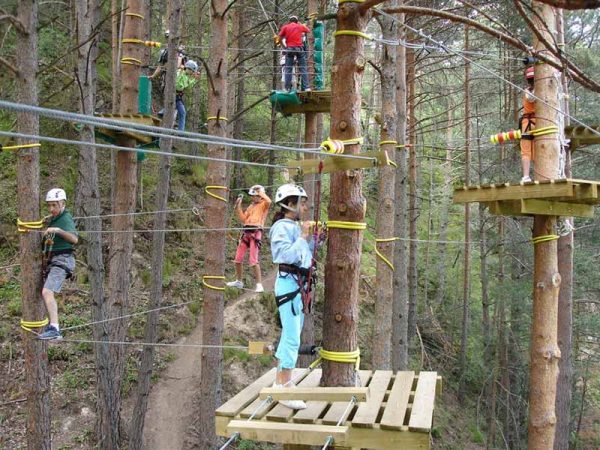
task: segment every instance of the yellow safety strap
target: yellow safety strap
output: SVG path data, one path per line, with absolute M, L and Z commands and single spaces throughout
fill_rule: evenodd
M 398 142 L 394 140 L 383 140 L 385 141 L 380 141 L 379 145 L 386 145 L 390 144 L 391 145 L 396 145 L 397 147 Z
M 136 58 L 130 57 L 124 57 L 121 59 L 121 63 L 126 64 L 142 66 L 142 61 Z
M 344 3 L 363 3 L 367 0 L 338 0 L 338 5 L 340 5 Z
M 342 142 L 346 145 L 356 145 L 363 144 L 364 140 L 364 138 L 360 136 L 358 137 L 344 140 L 340 141 Z
M 27 232 L 30 230 L 40 229 L 44 227 L 44 219 L 42 219 L 38 221 L 31 221 L 27 222 L 20 220 L 22 219 L 17 218 L 17 231 L 22 233 Z
M 398 144 L 400 145 L 396 145 L 395 148 L 399 150 L 406 149 L 408 149 L 410 146 L 410 144 Z
M 206 275 L 202 277 L 202 282 L 204 286 L 211 289 L 220 291 L 224 291 L 226 287 L 220 287 L 210 284 L 205 280 L 226 280 L 225 276 L 206 276 Z
M 222 120 L 227 121 L 229 120 L 225 117 L 221 116 L 210 116 L 205 120 Z
M 138 19 L 144 20 L 145 17 L 143 15 L 136 13 L 125 13 L 126 16 L 140 18 Z
M 399 167 L 398 166 L 394 161 L 390 160 L 388 160 L 388 165 L 390 165 L 394 167 L 395 168 Z
M 328 153 L 339 154 L 344 153 L 344 142 L 340 140 L 333 140 L 329 138 L 321 143 L 320 148 L 322 148 L 324 152 Z
M 531 130 L 530 134 L 537 137 L 538 136 L 546 135 L 550 134 L 554 134 L 558 132 L 558 127 L 554 126 L 547 126 L 549 127 L 545 127 Z
M 384 262 L 384 263 L 388 265 L 393 272 L 395 269 L 394 264 L 380 252 L 379 251 L 375 245 L 375 252 L 377 256 L 381 258 Z M 398 240 L 397 236 L 391 238 L 376 238 L 375 241 L 377 245 L 377 243 L 392 242 Z
M 332 221 L 327 221 L 326 224 L 327 228 L 333 228 L 353 230 L 365 230 L 368 224 L 359 222 L 340 221 L 334 220 Z
M 561 237 L 558 235 L 542 235 L 544 236 L 539 236 L 532 238 L 532 241 L 534 245 L 540 243 L 556 240 L 557 240 Z
M 216 189 L 221 189 L 227 191 L 230 189 L 226 186 L 210 185 L 205 187 L 205 190 L 206 194 L 215 198 L 222 201 L 227 202 L 227 199 L 211 192 L 211 190 Z
M 23 319 L 20 320 L 20 326 L 23 330 L 33 332 L 33 328 L 40 328 L 45 326 L 49 323 L 49 319 L 45 317 L 45 319 L 38 321 L 26 321 Z
M 342 363 L 355 363 L 355 370 L 358 370 L 360 365 L 360 350 L 358 347 L 355 351 L 345 352 L 337 352 L 325 350 L 321 348 L 319 350 L 319 356 L 310 366 L 310 368 L 313 368 L 319 364 L 322 360 L 326 360 L 331 361 Z
M 368 40 L 372 40 L 373 38 L 367 34 L 359 31 L 351 30 L 340 30 L 335 32 L 334 31 L 334 36 L 355 36 L 363 38 Z
M 142 45 L 150 47 L 159 47 L 162 45 L 160 42 L 152 41 L 147 41 L 139 39 L 133 38 L 124 38 L 126 39 L 122 39 L 122 43 L 127 44 L 125 43 Z
M 27 144 L 8 146 L 4 146 L 0 144 L 0 151 L 16 150 L 24 148 L 28 148 L 41 147 L 41 143 L 30 143 L 32 144 Z

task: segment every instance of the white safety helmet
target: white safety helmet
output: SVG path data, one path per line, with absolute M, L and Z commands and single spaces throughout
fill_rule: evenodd
M 47 192 L 45 201 L 47 202 L 56 201 L 66 201 L 67 197 L 66 198 L 66 193 L 63 189 L 57 188 L 53 188 Z
M 298 201 L 301 197 L 308 198 L 307 194 L 303 187 L 293 184 L 284 184 L 278 188 L 275 197 L 275 203 L 279 204 L 284 200 L 289 197 L 298 197 Z M 282 207 L 286 207 L 286 205 L 281 205 Z M 285 209 L 290 209 L 289 207 Z
M 185 64 L 185 66 L 183 66 L 187 69 L 191 69 L 193 72 L 197 72 L 198 70 L 198 65 L 195 61 L 191 60 L 188 60 Z
M 264 191 L 264 187 L 261 185 L 257 185 L 254 185 L 249 189 L 248 194 L 251 196 L 259 195 L 260 190 L 261 191 Z

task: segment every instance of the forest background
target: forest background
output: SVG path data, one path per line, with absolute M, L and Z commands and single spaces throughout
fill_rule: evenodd
M 451 204 L 452 188 L 463 184 L 469 154 L 470 185 L 519 181 L 520 158 L 517 144 L 490 145 L 489 135 L 517 127 L 525 53 L 472 28 L 465 42 L 465 26 L 435 17 L 408 15 L 398 40 L 407 43 L 406 70 L 412 88 L 407 136 L 414 154 L 414 173 L 401 166 L 397 174 L 411 187 L 404 209 L 412 226 L 402 237 L 413 257 L 407 259 L 409 301 L 416 305 L 416 327 L 410 341 L 409 368 L 436 370 L 444 377 L 444 395 L 437 402 L 433 443 L 436 448 L 522 448 L 526 440 L 532 273 L 531 218 L 498 218 L 474 206 L 465 225 L 465 207 Z M 239 0 L 229 9 L 229 134 L 235 138 L 292 146 L 303 144 L 303 117 L 274 114 L 266 97 L 272 89 L 281 89 L 280 53 L 272 44 L 272 35 L 293 13 L 307 20 L 305 2 Z M 174 342 L 193 331 L 203 310 L 200 273 L 204 273 L 203 233 L 186 231 L 203 228 L 207 162 L 174 158 L 168 208 L 177 211 L 167 216 L 167 232 L 163 276 L 165 304 L 181 305 L 160 315 L 160 342 Z M 576 219 L 573 276 L 572 370 L 568 441 L 574 449 L 600 447 L 600 305 L 600 277 L 597 266 L 600 250 L 600 227 L 597 219 Z M 23 351 L 17 323 L 22 313 L 18 260 L 16 156 L 0 151 L 0 339 L 0 448 L 23 448 L 25 438 Z M 52 426 L 62 448 L 90 448 L 94 446 L 95 368 L 91 342 L 50 346 L 48 350 L 52 380 Z M 39 64 L 37 78 L 40 106 L 78 112 L 81 82 L 77 73 L 78 22 L 73 1 L 39 2 Z M 152 274 L 149 255 L 153 233 L 152 215 L 158 190 L 159 159 L 149 154 L 138 166 L 137 211 L 149 213 L 136 216 L 132 267 L 131 312 L 147 311 Z M 361 319 L 359 333 L 364 368 L 371 368 L 376 291 L 376 213 L 380 195 L 378 170 L 365 170 L 364 191 L 368 206 L 361 272 Z M 121 79 L 113 71 L 117 48 L 110 47 L 125 10 L 120 2 L 99 2 L 96 112 L 115 112 Z M 532 33 L 512 2 L 419 1 L 420 7 L 451 12 L 490 25 L 531 45 Z M 598 72 L 599 10 L 564 11 L 565 55 L 593 79 Z M 380 72 L 385 44 L 373 40 L 365 48 L 366 65 L 361 118 L 365 150 L 377 149 L 380 136 L 382 94 Z M 78 147 L 43 143 L 40 153 L 41 191 L 57 186 L 66 188 L 75 217 L 84 215 L 72 199 L 79 198 Z M 182 1 L 181 42 L 190 58 L 203 62 L 210 58 L 210 20 L 208 2 Z M 91 322 L 88 280 L 84 252 L 80 252 L 77 278 L 59 299 L 64 328 Z M 18 81 L 12 70 L 23 55 L 17 53 L 18 35 L 15 24 L 0 15 L 0 100 L 15 100 Z M 264 184 L 270 193 L 284 180 L 280 169 L 229 164 L 232 199 L 253 184 Z M 269 359 L 250 360 L 243 352 L 225 351 L 224 400 L 249 379 L 232 371 L 257 374 L 270 365 Z M 598 94 L 568 80 L 570 114 L 590 126 L 599 124 Z M 201 82 L 186 97 L 189 131 L 207 133 L 207 76 L 201 65 Z M 572 156 L 572 178 L 600 180 L 600 160 L 597 146 L 578 148 Z M 233 331 L 225 338 L 230 344 L 253 337 L 252 332 L 276 336 L 271 293 L 255 299 L 260 322 L 243 337 Z M 97 150 L 102 214 L 110 213 L 115 165 L 110 151 Z M 167 1 L 146 0 L 146 38 L 165 43 Z M 233 159 L 275 165 L 302 157 L 299 153 L 245 149 L 232 151 Z M 132 347 L 127 353 L 123 395 L 132 398 L 138 381 L 141 352 Z M 79 129 L 72 123 L 40 118 L 40 134 L 78 139 Z M 332 65 L 333 22 L 325 22 L 325 86 L 331 86 L 328 70 Z M 127 340 L 144 340 L 145 314 L 128 321 Z M 174 357 L 170 350 L 158 353 L 153 376 L 156 381 Z M 204 155 L 205 145 L 177 142 L 173 152 Z M 147 48 L 143 59 L 145 74 L 153 73 L 159 50 Z M 1 110 L 0 130 L 15 130 L 16 114 Z M 73 339 L 90 340 L 89 328 L 82 327 L 69 334 Z M 7 0 L 0 13 L 7 15 L 16 12 L 17 2 Z M 237 231 L 229 232 L 227 257 L 232 258 Z M 323 177 L 323 212 L 329 200 L 328 176 Z M 372 19 L 366 32 L 380 37 L 380 25 Z M 111 239 L 107 220 L 102 240 L 105 252 Z M 317 340 L 322 309 L 322 292 L 316 314 Z M 320 139 L 327 138 L 328 118 L 324 116 Z M 321 11 L 336 11 L 333 2 L 323 2 Z M 270 270 L 268 252 L 262 251 L 265 271 Z M 126 423 L 132 405 L 125 402 L 123 416 Z M 237 291 L 226 291 L 227 301 L 235 301 Z M 471 234 L 465 246 L 465 226 Z

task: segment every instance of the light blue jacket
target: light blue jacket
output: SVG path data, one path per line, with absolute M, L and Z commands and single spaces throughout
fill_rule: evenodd
M 280 219 L 271 227 L 269 235 L 271 244 L 271 250 L 274 264 L 288 264 L 298 266 L 304 268 L 310 268 L 312 260 L 312 242 L 310 245 L 301 235 L 301 229 L 298 222 L 290 219 Z

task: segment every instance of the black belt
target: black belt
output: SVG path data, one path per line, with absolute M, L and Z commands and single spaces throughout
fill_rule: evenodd
M 310 269 L 288 264 L 279 264 L 279 271 L 281 272 L 293 274 L 302 276 L 306 277 L 309 275 L 309 271 Z
M 73 249 L 64 249 L 62 250 L 53 250 L 51 253 L 52 256 L 63 255 L 73 254 Z

